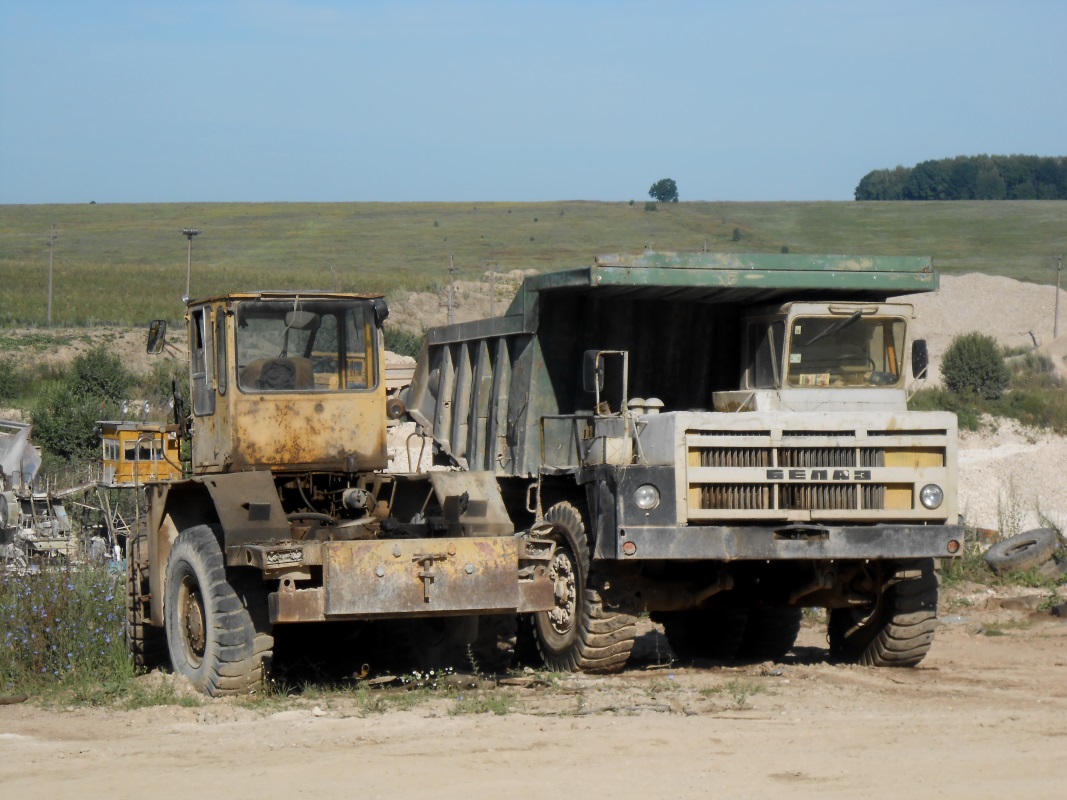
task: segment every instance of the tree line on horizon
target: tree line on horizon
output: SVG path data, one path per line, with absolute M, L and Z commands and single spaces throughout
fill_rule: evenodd
M 978 155 L 922 161 L 913 167 L 898 166 L 892 169 L 874 170 L 863 176 L 855 190 L 855 201 L 914 200 L 1050 200 L 1067 199 L 1067 158 L 1019 155 L 1001 156 Z

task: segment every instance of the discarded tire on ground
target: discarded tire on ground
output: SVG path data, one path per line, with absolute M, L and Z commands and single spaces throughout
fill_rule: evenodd
M 1015 571 L 1023 571 L 1039 566 L 1050 559 L 1060 544 L 1059 534 L 1051 528 L 1040 528 L 1012 536 L 990 547 L 984 557 L 987 564 L 994 573 L 999 575 Z

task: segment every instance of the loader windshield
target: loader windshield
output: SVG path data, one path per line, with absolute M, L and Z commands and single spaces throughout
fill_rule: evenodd
M 847 315 L 799 316 L 790 321 L 786 371 L 786 385 L 796 387 L 897 387 L 902 379 L 905 324 L 904 319 L 864 316 L 859 310 Z
M 239 388 L 245 393 L 309 391 L 354 391 L 374 389 L 378 379 L 374 317 L 370 302 L 351 300 L 288 299 L 244 301 L 237 305 L 236 313 L 235 350 Z

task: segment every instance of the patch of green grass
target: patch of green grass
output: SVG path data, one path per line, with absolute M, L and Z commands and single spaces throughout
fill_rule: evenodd
M 669 203 L 650 214 L 625 202 L 491 203 L 242 203 L 46 205 L 0 206 L 0 326 L 44 323 L 47 311 L 48 227 L 54 222 L 60 237 L 55 250 L 53 319 L 56 325 L 141 324 L 154 317 L 177 321 L 183 312 L 187 242 L 179 230 L 192 225 L 205 231 L 193 242 L 191 290 L 196 297 L 232 290 L 302 288 L 390 292 L 430 289 L 446 281 L 451 254 L 462 278 L 478 279 L 490 264 L 500 271 L 530 268 L 546 271 L 589 265 L 596 253 L 641 251 L 648 244 L 659 250 L 700 250 L 707 239 L 709 249 L 718 252 L 780 252 L 785 241 L 792 253 L 899 255 L 931 255 L 940 271 L 954 275 L 975 271 L 1043 283 L 1055 280 L 1048 254 L 1067 251 L 1067 201 L 927 203 L 894 202 L 738 203 Z
M 199 707 L 204 704 L 205 699 L 199 695 L 183 694 L 178 693 L 172 684 L 166 681 L 160 681 L 152 684 L 133 682 L 126 693 L 120 699 L 120 705 L 127 710 L 133 710 L 146 707 L 160 706 Z
M 507 715 L 512 709 L 515 700 L 510 694 L 499 690 L 465 690 L 458 693 L 448 711 L 449 715 L 482 714 L 489 713 L 499 716 Z
M 743 710 L 749 707 L 749 699 L 754 696 L 760 694 L 764 691 L 764 687 L 760 684 L 739 679 L 728 681 L 724 688 L 726 693 L 731 697 L 734 707 L 738 710 Z

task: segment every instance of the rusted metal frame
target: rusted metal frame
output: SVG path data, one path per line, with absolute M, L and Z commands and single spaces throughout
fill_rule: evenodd
M 499 536 L 322 543 L 323 586 L 300 589 L 294 581 L 284 581 L 270 598 L 270 613 L 274 623 L 321 621 L 329 619 L 378 619 L 404 615 L 437 616 L 477 613 L 526 613 L 550 610 L 554 604 L 553 585 L 546 570 L 552 555 L 551 541 Z

